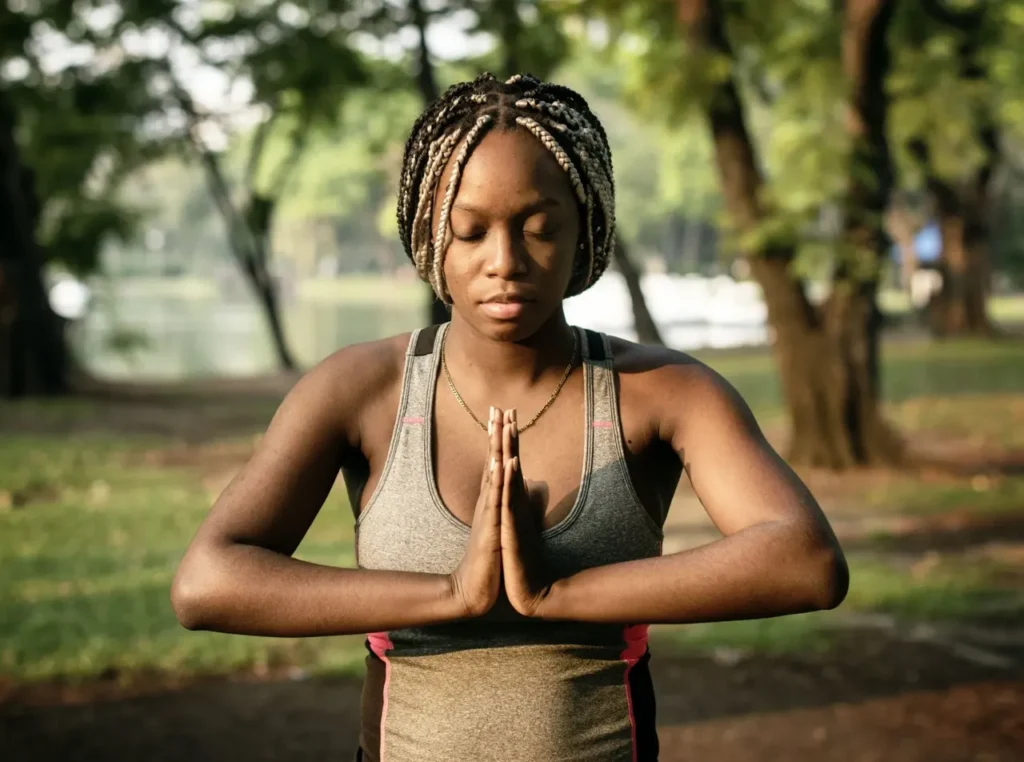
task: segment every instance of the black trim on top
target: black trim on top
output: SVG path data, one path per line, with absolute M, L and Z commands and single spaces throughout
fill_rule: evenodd
M 588 349 L 588 357 L 591 361 L 602 362 L 606 360 L 604 343 L 600 334 L 590 329 L 584 329 L 587 341 Z
M 636 758 L 637 762 L 657 762 L 659 754 L 659 742 L 656 726 L 656 709 L 654 688 L 649 666 L 651 655 L 649 649 L 629 671 L 628 686 L 635 726 Z
M 361 700 L 359 744 L 355 762 L 379 762 L 380 744 L 381 722 L 385 698 L 385 686 L 387 675 L 387 665 L 373 650 L 368 639 L 364 643 L 368 654 L 365 661 L 366 671 L 362 688 Z
M 440 324 L 433 324 L 421 330 L 417 338 L 413 353 L 417 357 L 429 355 L 433 353 L 434 345 L 437 333 L 440 328 Z

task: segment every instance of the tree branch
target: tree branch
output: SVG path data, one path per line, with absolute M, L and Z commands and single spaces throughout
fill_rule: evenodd
M 251 190 L 255 186 L 255 182 L 261 162 L 267 139 L 273 125 L 277 120 L 279 113 L 274 103 L 271 107 L 271 115 L 259 125 L 254 133 L 246 166 L 244 183 L 246 188 Z
M 973 9 L 958 11 L 949 8 L 940 0 L 921 0 L 922 7 L 926 13 L 941 23 L 948 25 L 969 33 L 977 32 L 984 18 L 985 6 L 990 0 L 986 0 Z

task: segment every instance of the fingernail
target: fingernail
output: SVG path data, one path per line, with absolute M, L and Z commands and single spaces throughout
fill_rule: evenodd
M 493 417 L 492 415 L 492 419 L 489 420 L 487 429 L 488 435 L 492 435 L 494 422 L 493 421 Z
M 496 457 L 492 456 L 491 460 L 490 469 L 492 472 L 496 470 L 497 460 L 496 462 Z
M 495 408 L 492 406 L 490 406 L 489 411 L 489 420 L 492 421 L 495 419 Z
M 515 456 L 512 460 L 512 468 L 513 472 L 514 472 L 518 471 L 519 467 L 519 460 L 518 456 Z

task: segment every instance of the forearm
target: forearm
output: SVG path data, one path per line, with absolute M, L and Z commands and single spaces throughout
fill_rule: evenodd
M 175 580 L 171 597 L 178 619 L 186 628 L 252 635 L 291 637 L 324 636 L 373 632 L 459 620 L 464 614 L 446 575 L 330 567 L 298 560 L 277 552 L 250 545 L 234 544 L 213 551 L 199 552 L 197 559 L 186 559 Z
M 670 555 L 592 568 L 553 583 L 538 612 L 541 618 L 598 622 L 689 623 L 770 617 L 837 606 L 845 594 L 847 574 L 841 552 L 833 546 L 787 524 L 773 522 L 753 526 L 701 547 Z

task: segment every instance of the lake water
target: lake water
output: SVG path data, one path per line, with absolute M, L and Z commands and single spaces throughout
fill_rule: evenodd
M 100 377 L 123 378 L 175 379 L 206 376 L 244 376 L 275 371 L 274 355 L 262 311 L 251 300 L 221 298 L 215 294 L 185 295 L 166 290 L 136 289 L 121 285 L 113 296 L 97 298 L 84 318 L 72 327 L 72 342 L 85 367 Z M 411 330 L 424 324 L 425 307 L 410 300 L 397 305 L 353 304 L 287 299 L 282 311 L 290 346 L 300 364 L 308 367 L 342 346 Z M 768 335 L 761 314 L 738 302 L 722 312 L 723 298 L 706 301 L 678 284 L 673 288 L 661 278 L 644 283 L 651 308 L 669 346 L 682 349 L 764 344 Z M 625 287 L 612 272 L 587 293 L 566 302 L 566 313 L 571 323 L 632 339 L 632 317 Z

